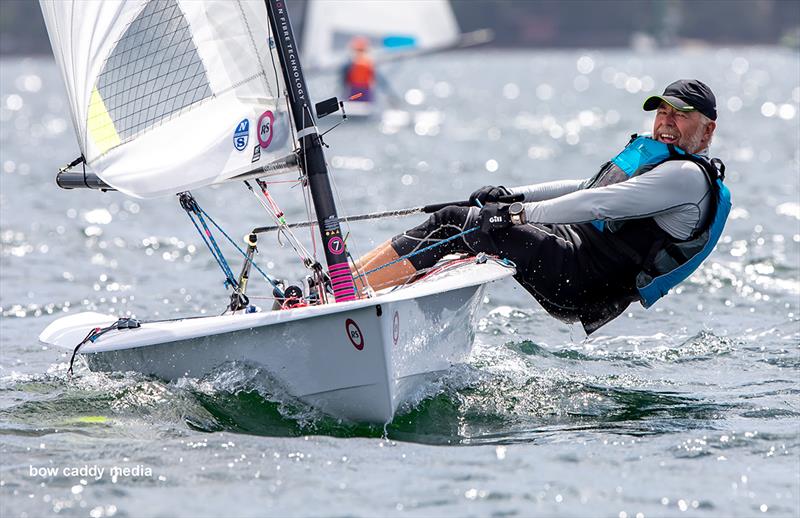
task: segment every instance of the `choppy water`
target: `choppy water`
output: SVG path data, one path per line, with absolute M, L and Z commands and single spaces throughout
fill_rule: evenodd
M 97 310 L 147 318 L 221 312 L 226 302 L 221 276 L 174 199 L 136 201 L 117 194 L 57 190 L 53 172 L 77 154 L 58 71 L 50 60 L 0 60 L 0 217 L 0 348 L 0 509 L 2 516 L 198 516 L 235 515 L 370 516 L 374 515 L 511 516 L 798 516 L 800 512 L 800 186 L 800 65 L 797 52 L 775 48 L 675 50 L 655 55 L 628 52 L 475 52 L 431 58 L 386 71 L 409 105 L 379 121 L 348 123 L 327 137 L 343 214 L 455 199 L 485 183 L 515 184 L 587 176 L 651 120 L 640 108 L 643 98 L 677 77 L 701 77 L 716 90 L 721 114 L 713 152 L 726 159 L 735 208 L 719 248 L 695 276 L 649 312 L 636 307 L 587 341 L 579 331 L 551 319 L 512 281 L 491 288 L 471 361 L 452 370 L 423 402 L 383 428 L 341 423 L 291 403 L 252 366 L 233 365 L 204 379 L 167 384 L 130 374 L 94 374 L 81 367 L 73 379 L 66 377 L 66 356 L 37 343 L 39 331 L 66 311 Z M 235 235 L 264 222 L 257 204 L 238 185 L 195 192 L 204 208 Z M 360 253 L 413 222 L 405 219 L 353 225 L 353 244 Z M 299 274 L 287 249 L 264 247 L 260 263 L 291 278 Z M 303 217 L 301 202 L 288 189 L 278 197 L 291 220 Z M 103 467 L 105 473 L 66 474 L 64 468 Z M 334 93 L 319 79 L 311 85 L 317 97 Z M 59 474 L 42 477 L 31 471 L 50 467 Z

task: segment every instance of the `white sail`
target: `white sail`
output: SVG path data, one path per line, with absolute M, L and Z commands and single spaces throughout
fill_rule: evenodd
M 110 186 L 138 198 L 164 195 L 218 182 L 265 164 L 288 153 L 294 142 L 289 138 L 290 118 L 283 94 L 283 84 L 278 57 L 271 45 L 266 7 L 263 0 L 39 0 L 55 56 L 66 84 L 72 117 L 80 147 L 89 167 Z
M 307 7 L 301 47 L 305 65 L 315 68 L 327 68 L 345 63 L 348 55 L 348 46 L 353 37 L 360 36 L 365 37 L 372 43 L 372 47 L 380 53 L 404 50 L 420 50 L 451 45 L 458 41 L 460 30 L 448 0 L 423 0 L 415 1 L 393 0 L 309 0 Z

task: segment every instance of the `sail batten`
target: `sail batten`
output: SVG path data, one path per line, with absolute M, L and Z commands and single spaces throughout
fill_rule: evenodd
M 263 0 L 192 0 L 84 1 L 40 0 L 54 54 L 66 82 L 73 123 L 88 166 L 108 185 L 135 197 L 152 197 L 212 184 L 251 170 L 289 153 L 293 146 L 290 136 L 290 116 L 282 96 L 282 78 L 274 72 L 279 65 L 270 42 L 266 10 Z

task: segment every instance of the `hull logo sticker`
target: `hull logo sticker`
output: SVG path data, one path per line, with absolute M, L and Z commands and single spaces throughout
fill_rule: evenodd
M 257 125 L 257 135 L 260 147 L 267 148 L 270 144 L 273 138 L 273 131 L 275 118 L 273 112 L 268 110 L 266 111 L 259 117 Z
M 247 146 L 249 139 L 249 119 L 243 119 L 236 127 L 234 132 L 233 139 L 233 143 L 236 150 L 240 151 L 244 150 Z
M 362 350 L 364 347 L 364 338 L 362 333 L 355 321 L 351 319 L 347 319 L 345 325 L 348 338 L 354 347 L 358 350 Z
M 254 163 L 260 160 L 261 154 L 261 149 L 260 145 L 256 145 L 254 148 L 253 153 L 252 160 L 251 158 L 251 163 Z
M 399 338 L 400 328 L 400 324 L 399 313 L 395 310 L 393 317 L 393 327 L 392 331 L 393 345 L 397 345 Z

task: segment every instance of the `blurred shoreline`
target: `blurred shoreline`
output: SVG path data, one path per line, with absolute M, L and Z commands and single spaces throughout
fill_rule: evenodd
M 800 47 L 800 11 L 796 2 L 781 0 L 603 0 L 569 0 L 558 2 L 550 0 L 493 0 L 485 2 L 454 0 L 452 5 L 462 31 L 467 32 L 484 28 L 492 29 L 496 37 L 486 46 L 497 48 L 619 48 L 649 49 L 694 46 L 780 45 L 796 49 Z M 0 5 L 0 55 L 44 55 L 52 53 L 38 2 L 29 0 L 4 0 Z M 304 12 L 308 0 L 295 0 L 291 4 L 293 25 L 298 33 L 303 30 Z

